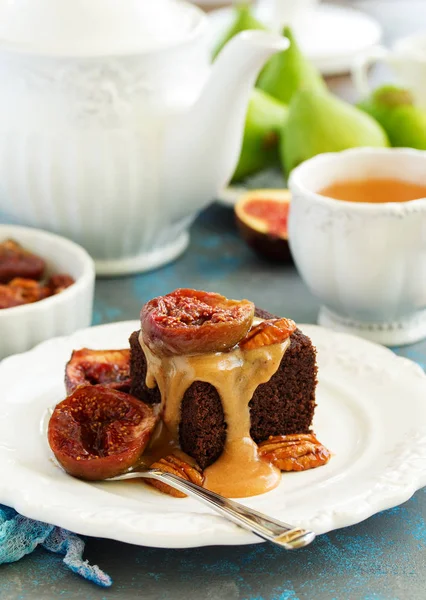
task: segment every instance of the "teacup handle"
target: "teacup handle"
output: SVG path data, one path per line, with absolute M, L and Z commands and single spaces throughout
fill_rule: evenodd
M 367 52 L 358 56 L 353 63 L 351 74 L 356 89 L 361 98 L 368 96 L 371 90 L 368 75 L 368 69 L 377 62 L 386 61 L 389 55 L 389 50 L 383 46 L 379 45 L 373 47 Z

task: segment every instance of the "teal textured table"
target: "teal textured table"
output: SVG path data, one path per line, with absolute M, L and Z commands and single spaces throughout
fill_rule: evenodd
M 181 550 L 165 550 L 131 546 L 109 540 L 91 539 L 87 541 L 86 557 L 110 574 L 114 580 L 113 588 L 102 590 L 72 574 L 62 565 L 60 557 L 39 550 L 17 563 L 0 567 L 0 597 L 6 599 L 107 599 L 126 600 L 136 598 L 147 600 L 297 600 L 308 599 L 419 600 L 425 598 L 426 568 L 426 490 L 421 490 L 403 505 L 376 515 L 361 524 L 320 536 L 310 547 L 290 553 L 265 544 L 240 547 L 209 547 Z M 240 239 L 235 230 L 232 211 L 215 205 L 200 216 L 193 227 L 190 249 L 172 265 L 149 274 L 132 277 L 99 280 L 97 284 L 94 320 L 96 324 L 137 318 L 141 305 L 152 296 L 165 293 L 180 285 L 218 291 L 231 297 L 248 297 L 273 313 L 291 315 L 298 323 L 315 322 L 318 306 L 292 266 L 275 266 L 256 258 Z M 424 365 L 426 361 L 426 342 L 396 350 Z

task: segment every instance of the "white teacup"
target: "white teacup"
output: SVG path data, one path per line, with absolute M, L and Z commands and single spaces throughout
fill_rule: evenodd
M 426 198 L 406 202 L 374 203 L 347 202 L 320 195 L 319 191 L 338 181 L 375 178 L 398 179 L 424 185 L 426 181 L 426 152 L 409 149 L 385 149 L 359 148 L 336 153 L 323 154 L 306 161 L 292 172 L 289 184 L 292 194 L 289 222 L 289 236 L 292 253 L 299 272 L 313 294 L 322 302 L 318 323 L 336 329 L 351 332 L 386 345 L 395 345 L 412 343 L 426 337 Z
M 370 89 L 368 78 L 368 68 L 378 62 L 383 62 L 389 65 L 395 73 L 400 83 L 412 91 L 416 104 L 426 109 L 426 33 L 412 35 L 402 38 L 396 42 L 393 49 L 389 50 L 382 46 L 376 46 L 369 50 L 366 54 L 362 55 L 355 61 L 352 73 L 355 85 L 359 94 L 363 97 L 368 96 Z

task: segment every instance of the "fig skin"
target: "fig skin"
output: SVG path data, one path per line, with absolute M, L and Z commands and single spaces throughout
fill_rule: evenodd
M 0 243 L 0 283 L 4 284 L 9 282 L 18 277 L 35 280 L 39 280 L 42 278 L 46 265 L 44 260 L 38 256 L 26 250 L 17 242 L 10 239 Z
M 246 214 L 244 210 L 244 205 L 252 200 L 257 200 L 276 201 L 285 204 L 290 205 L 290 193 L 286 190 L 252 190 L 243 195 L 238 201 L 235 207 L 235 217 L 238 230 L 241 236 L 257 255 L 262 258 L 277 263 L 290 263 L 293 261 L 289 245 L 287 232 L 278 234 L 268 232 L 267 223 L 261 219 L 256 218 Z
M 143 340 L 155 354 L 171 355 L 175 354 L 180 355 L 201 353 L 224 352 L 232 348 L 246 335 L 252 324 L 254 313 L 254 304 L 247 300 L 231 300 L 219 294 L 189 289 L 178 289 L 168 295 L 155 298 L 143 306 L 141 313 L 141 320 Z
M 126 471 L 138 461 L 149 441 L 157 422 L 157 418 L 151 408 L 139 400 L 125 393 L 101 385 L 80 387 L 70 396 L 56 406 L 48 425 L 48 442 L 57 460 L 67 473 L 78 478 L 94 481 L 116 476 Z
M 86 348 L 81 349 L 73 351 L 71 357 L 66 366 L 65 373 L 65 382 L 66 390 L 68 395 L 74 392 L 79 386 L 86 385 L 102 385 L 125 392 L 129 392 L 131 383 L 130 374 L 130 349 L 114 350 L 93 350 Z

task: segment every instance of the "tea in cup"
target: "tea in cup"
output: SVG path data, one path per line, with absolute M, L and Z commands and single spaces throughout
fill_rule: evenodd
M 368 68 L 378 62 L 383 62 L 389 65 L 395 73 L 400 83 L 411 90 L 416 104 L 423 108 L 426 108 L 426 34 L 422 33 L 404 37 L 397 41 L 392 51 L 382 46 L 376 46 L 372 48 L 365 54 L 361 56 L 355 61 L 352 73 L 355 85 L 359 94 L 363 97 L 368 96 L 370 92 L 370 88 L 368 78 Z
M 289 242 L 296 266 L 311 291 L 321 302 L 319 324 L 335 329 L 354 333 L 386 345 L 395 345 L 412 343 L 426 337 L 426 152 L 409 149 L 356 148 L 338 153 L 321 154 L 303 163 L 292 172 L 289 183 L 292 195 L 289 219 Z

